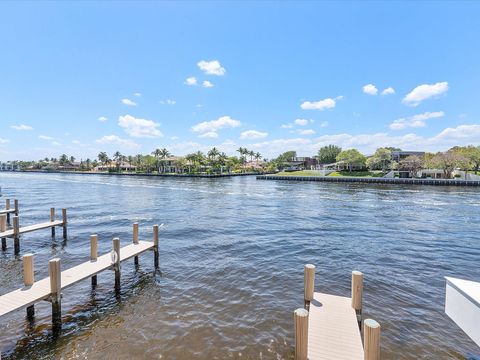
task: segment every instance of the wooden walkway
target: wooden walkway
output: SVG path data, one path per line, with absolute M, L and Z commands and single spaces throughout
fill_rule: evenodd
M 7 214 L 11 214 L 16 212 L 16 210 L 14 209 L 0 209 L 0 215 Z
M 32 232 L 38 230 L 55 227 L 58 226 L 63 226 L 63 221 L 59 220 L 55 220 L 57 221 L 51 221 L 32 225 L 21 227 L 19 227 L 18 232 L 19 235 L 25 233 Z M 10 229 L 3 232 L 0 232 L 0 238 L 3 238 L 14 237 L 15 234 L 14 229 Z
M 50 276 L 39 281 L 35 282 L 30 286 L 25 286 L 19 289 L 4 295 L 0 297 L 0 316 L 24 307 L 30 306 L 39 301 L 48 299 L 51 294 L 51 287 Z M 61 272 L 61 289 L 64 289 L 92 276 L 113 267 L 111 254 L 106 254 L 101 256 L 95 261 L 92 260 Z M 131 258 L 155 247 L 154 242 L 144 241 L 140 241 L 136 244 L 131 244 L 120 249 L 120 262 Z
M 310 302 L 308 328 L 308 360 L 349 360 L 364 359 L 364 353 L 360 331 L 355 310 L 352 307 L 352 302 L 351 298 L 338 296 L 315 292 L 314 299 Z

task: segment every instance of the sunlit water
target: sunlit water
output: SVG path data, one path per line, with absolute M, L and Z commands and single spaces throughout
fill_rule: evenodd
M 164 222 L 160 235 L 160 273 L 154 274 L 152 252 L 140 256 L 140 267 L 136 272 L 132 260 L 122 264 L 122 289 L 120 298 L 114 296 L 113 272 L 100 273 L 96 291 L 92 291 L 88 279 L 68 289 L 63 294 L 63 329 L 58 337 L 52 337 L 49 302 L 36 305 L 36 322 L 29 325 L 23 309 L 0 318 L 0 346 L 2 358 L 19 359 L 289 359 L 293 357 L 293 310 L 303 305 L 303 264 L 317 264 L 316 289 L 346 297 L 350 291 L 350 272 L 355 269 L 365 273 L 364 313 L 382 324 L 382 354 L 384 359 L 460 359 L 478 357 L 479 349 L 444 313 L 445 275 L 480 280 L 480 193 L 473 188 L 262 181 L 249 177 L 223 179 L 153 178 L 49 174 L 4 174 L 0 175 L 3 197 L 17 197 L 20 201 L 22 225 L 48 220 L 50 207 L 69 208 L 69 239 L 64 242 L 59 231 L 53 240 L 48 229 L 21 236 L 21 253 L 34 252 L 37 280 L 47 276 L 49 258 L 61 257 L 63 270 L 89 259 L 89 234 L 99 234 L 99 254 L 110 252 L 112 236 L 120 236 L 123 246 L 131 242 L 131 223 L 138 220 L 142 239 L 151 240 L 151 225 Z M 0 254 L 0 295 L 22 286 L 22 258 L 13 256 L 12 241 L 8 240 L 8 250 Z

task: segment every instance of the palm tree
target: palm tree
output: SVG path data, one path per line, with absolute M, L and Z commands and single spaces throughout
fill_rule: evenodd
M 164 148 L 160 150 L 160 155 L 163 169 L 162 172 L 165 172 L 165 158 L 166 158 L 172 155 L 171 154 L 166 148 Z
M 62 154 L 59 161 L 60 165 L 64 165 L 68 163 L 69 160 L 67 155 L 66 154 Z
M 222 175 L 223 173 L 223 169 L 226 164 L 227 159 L 228 159 L 227 155 L 223 152 L 219 154 L 218 159 L 220 166 L 221 170 L 220 170 Z
M 116 171 L 119 172 L 121 164 L 121 163 L 123 156 L 119 151 L 117 151 L 113 154 L 113 158 L 115 162 L 116 167 Z
M 91 166 L 91 159 L 87 158 L 86 161 L 85 160 L 87 170 L 90 170 Z
M 108 159 L 109 160 L 108 156 L 106 152 L 100 152 L 98 155 L 98 159 L 102 165 L 106 165 L 104 164 L 108 163 Z
M 75 161 L 75 157 L 73 156 L 71 156 L 69 160 L 70 163 L 74 163 Z
M 254 155 L 256 162 L 257 160 L 257 164 L 258 162 L 262 157 L 260 153 L 258 152 Z

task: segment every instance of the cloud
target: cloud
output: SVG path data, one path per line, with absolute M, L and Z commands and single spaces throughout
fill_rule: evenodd
M 54 141 L 50 143 L 51 145 L 56 146 L 61 146 L 62 144 L 60 142 Z
M 104 116 L 102 116 L 97 119 L 101 122 L 104 122 L 108 120 L 108 118 Z
M 204 82 L 203 80 L 202 87 L 206 88 L 210 88 L 214 87 L 214 84 L 207 80 L 205 80 Z
M 419 105 L 423 101 L 430 98 L 434 97 L 438 97 L 438 96 L 447 92 L 449 88 L 448 86 L 448 82 L 440 82 L 433 84 L 423 84 L 416 87 L 411 92 L 406 95 L 402 101 L 405 105 L 414 107 Z
M 344 97 L 340 96 L 335 99 L 329 98 L 328 98 L 314 102 L 306 101 L 301 104 L 301 108 L 305 110 L 318 110 L 322 111 L 328 109 L 334 108 L 336 105 L 336 100 L 340 100 Z
M 176 101 L 172 99 L 168 99 L 164 100 L 160 100 L 160 103 L 166 105 L 175 105 L 176 103 Z
M 329 124 L 329 122 L 327 121 L 323 121 L 320 125 L 321 128 L 324 128 L 328 126 Z
M 139 146 L 138 144 L 131 140 L 127 139 L 123 139 L 116 135 L 106 135 L 101 138 L 96 140 L 97 143 L 102 144 L 109 144 L 118 145 L 122 147 L 129 148 L 138 148 Z
M 118 125 L 123 128 L 126 133 L 130 136 L 140 138 L 145 137 L 143 138 L 163 137 L 163 135 L 158 128 L 160 125 L 152 120 L 142 119 L 136 118 L 130 115 L 126 115 L 124 116 L 120 116 L 118 120 Z
M 430 139 L 430 142 L 457 145 L 466 145 L 472 143 L 480 144 L 480 125 L 475 124 L 473 125 L 460 125 L 455 128 L 447 128 L 442 131 L 438 134 Z
M 203 71 L 205 74 L 210 75 L 222 76 L 226 73 L 226 69 L 222 67 L 219 61 L 217 60 L 207 61 L 203 60 L 197 63 L 197 64 L 201 71 Z
M 316 133 L 315 130 L 311 129 L 300 129 L 296 131 L 301 135 L 312 135 Z
M 439 111 L 437 112 L 426 112 L 422 114 L 419 114 L 412 116 L 395 120 L 389 125 L 390 129 L 395 130 L 399 130 L 411 127 L 412 128 L 418 128 L 426 126 L 426 120 L 433 118 L 437 118 L 445 116 L 443 111 Z
M 175 141 L 176 140 L 180 139 L 179 138 L 178 136 L 172 136 L 170 139 Z
M 381 95 L 390 95 L 395 94 L 395 91 L 393 87 L 389 87 L 385 88 L 382 92 Z
M 125 98 L 121 100 L 122 103 L 129 106 L 135 106 L 138 104 L 133 101 L 127 98 Z
M 21 125 L 12 125 L 11 128 L 20 131 L 28 131 L 33 130 L 33 127 L 23 124 L 19 124 Z
M 282 123 L 281 128 L 289 129 L 294 127 L 294 125 L 290 123 L 288 124 L 283 124 Z
M 133 95 L 137 97 L 141 97 L 142 94 L 138 92 L 135 92 Z
M 370 95 L 377 95 L 378 91 L 378 90 L 375 85 L 371 84 L 366 84 L 368 85 L 363 86 L 362 91 L 367 94 Z
M 218 138 L 218 133 L 214 131 L 210 131 L 199 135 L 200 138 Z
M 39 135 L 38 138 L 42 140 L 53 140 L 54 138 L 49 136 L 43 135 Z
M 268 133 L 266 132 L 262 132 L 254 130 L 249 130 L 242 132 L 240 135 L 240 139 L 246 139 L 250 140 L 255 139 L 260 139 L 264 138 L 268 136 Z
M 302 119 L 298 119 L 294 120 L 294 122 L 295 125 L 305 126 L 309 124 L 310 122 L 314 122 L 312 120 Z
M 241 122 L 237 120 L 233 119 L 229 116 L 223 116 L 215 120 L 202 122 L 191 127 L 192 131 L 200 133 L 200 137 L 219 137 L 212 134 L 215 133 L 219 130 L 225 128 L 234 128 L 240 126 Z M 207 136 L 206 133 L 211 133 Z
M 82 143 L 78 140 L 73 140 L 72 143 L 78 145 Z
M 194 77 L 190 77 L 186 79 L 184 83 L 189 86 L 192 86 L 197 85 L 197 79 Z
M 0 144 L 5 144 L 9 143 L 9 140 L 8 139 L 0 138 Z

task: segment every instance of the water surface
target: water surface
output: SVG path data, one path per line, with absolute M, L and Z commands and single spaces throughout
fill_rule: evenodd
M 67 207 L 69 211 L 69 239 L 63 242 L 60 230 L 54 240 L 46 230 L 23 235 L 20 254 L 35 253 L 36 279 L 48 276 L 48 260 L 60 256 L 64 270 L 89 259 L 89 234 L 98 233 L 100 254 L 111 251 L 111 238 L 119 236 L 124 246 L 132 241 L 131 223 L 138 220 L 142 239 L 150 240 L 152 224 L 165 224 L 160 233 L 160 273 L 154 274 L 152 252 L 141 255 L 139 268 L 135 270 L 132 260 L 122 264 L 122 290 L 119 297 L 115 297 L 112 271 L 98 275 L 98 288 L 92 292 L 88 279 L 64 291 L 62 333 L 53 337 L 50 325 L 50 304 L 45 302 L 36 306 L 36 322 L 30 325 L 23 309 L 0 318 L 0 347 L 2 358 L 17 359 L 291 359 L 293 355 L 293 310 L 303 305 L 303 264 L 317 264 L 316 289 L 334 294 L 349 296 L 351 270 L 359 270 L 365 273 L 364 314 L 379 321 L 382 326 L 382 359 L 472 359 L 480 350 L 444 313 L 445 275 L 480 280 L 480 193 L 472 188 L 273 181 L 257 181 L 252 177 L 212 179 L 128 177 L 79 175 L 0 173 L 0 184 L 4 196 L 20 199 L 22 225 L 48 220 L 50 207 Z M 0 295 L 22 285 L 22 258 L 13 256 L 12 241 L 8 240 L 9 250 L 0 254 Z

